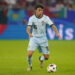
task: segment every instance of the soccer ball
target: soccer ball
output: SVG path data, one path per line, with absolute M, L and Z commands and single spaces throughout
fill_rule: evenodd
M 56 72 L 57 68 L 58 67 L 54 64 L 49 64 L 47 68 L 47 72 Z

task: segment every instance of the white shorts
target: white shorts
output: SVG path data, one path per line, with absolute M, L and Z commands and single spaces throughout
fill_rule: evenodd
M 31 37 L 29 41 L 28 50 L 29 51 L 35 51 L 36 48 L 38 48 L 39 52 L 45 54 L 49 54 L 48 43 L 48 41 L 46 37 L 39 37 L 41 38 L 35 37 Z

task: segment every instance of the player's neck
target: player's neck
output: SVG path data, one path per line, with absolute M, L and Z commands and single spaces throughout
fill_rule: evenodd
M 42 19 L 43 15 L 39 15 L 39 17 L 36 13 L 35 16 L 40 19 L 41 17 Z

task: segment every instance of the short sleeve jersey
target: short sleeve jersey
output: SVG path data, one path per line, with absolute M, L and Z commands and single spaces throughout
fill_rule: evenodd
M 53 23 L 49 17 L 45 15 L 42 16 L 42 18 L 37 18 L 36 15 L 34 15 L 30 17 L 29 20 L 28 25 L 32 27 L 32 35 L 36 37 L 41 37 L 46 36 L 47 23 L 50 27 L 51 26 L 53 25 Z

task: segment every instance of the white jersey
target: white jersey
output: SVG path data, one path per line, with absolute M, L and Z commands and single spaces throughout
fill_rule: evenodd
M 53 23 L 48 16 L 44 15 L 43 14 L 42 18 L 37 18 L 36 15 L 34 15 L 30 17 L 29 20 L 28 25 L 32 27 L 32 36 L 38 37 L 42 37 L 46 36 L 46 31 L 47 27 L 46 29 L 47 24 L 51 26 L 53 25 Z

